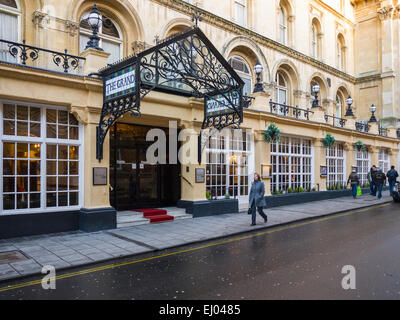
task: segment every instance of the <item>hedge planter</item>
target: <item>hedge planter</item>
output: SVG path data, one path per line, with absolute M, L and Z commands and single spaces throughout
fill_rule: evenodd
M 265 197 L 267 204 L 267 208 L 272 208 L 281 206 L 298 204 L 317 201 L 333 199 L 343 197 L 351 197 L 352 193 L 350 189 L 346 189 L 348 190 L 330 191 L 310 192 L 300 193 L 296 193 L 281 195 L 277 195 Z M 369 194 L 370 190 L 369 188 L 363 188 L 362 190 L 363 194 Z M 388 187 L 385 187 L 384 190 L 388 190 Z
M 239 203 L 237 199 L 223 199 L 225 200 L 201 201 L 182 201 L 182 200 L 178 202 L 178 207 L 187 209 L 185 213 L 192 214 L 194 218 L 210 216 L 221 215 L 231 213 L 239 213 Z

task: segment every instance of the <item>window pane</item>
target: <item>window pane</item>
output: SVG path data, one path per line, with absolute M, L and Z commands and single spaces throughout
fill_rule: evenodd
M 46 203 L 47 207 L 56 207 L 57 205 L 57 193 L 48 193 L 47 195 L 47 199 Z
M 57 173 L 57 162 L 55 161 L 47 161 L 47 175 L 56 175 Z
M 6 210 L 11 210 L 15 209 L 15 195 L 11 194 L 13 195 L 4 195 L 3 202 L 3 209 Z
M 68 124 L 68 112 L 66 111 L 60 111 L 59 109 L 58 114 L 58 123 L 61 124 Z
M 6 142 L 4 143 L 3 144 L 3 157 L 6 158 L 14 158 L 15 156 L 15 145 L 14 143 L 10 143 Z
M 47 186 L 46 186 L 48 191 L 56 191 L 57 189 L 57 182 L 56 184 L 57 178 L 55 177 L 47 177 Z
M 28 120 L 28 107 L 26 106 L 17 106 L 17 119 L 20 120 Z
M 41 204 L 40 193 L 31 193 L 30 196 L 30 208 L 40 208 Z
M 4 178 L 3 183 L 3 192 L 15 192 L 15 178 L 10 178 L 6 177 L 8 178 Z
M 17 135 L 20 136 L 28 136 L 28 123 L 26 122 L 17 121 Z
M 68 146 L 63 145 L 59 145 L 58 148 L 58 159 L 68 159 Z
M 30 175 L 40 175 L 40 161 L 30 161 Z
M 15 135 L 15 121 L 5 121 L 7 120 L 3 121 L 4 127 L 4 135 Z
M 28 156 L 28 144 L 20 143 L 18 143 L 17 146 L 17 158 L 27 158 Z
M 60 207 L 64 206 L 68 206 L 68 193 L 62 192 L 64 193 L 59 193 L 58 196 L 58 206 Z
M 46 119 L 47 123 L 56 123 L 57 121 L 57 110 L 49 109 L 47 109 L 46 112 Z
M 58 164 L 58 175 L 67 175 L 68 173 L 68 161 L 59 161 Z
M 15 119 L 15 105 L 4 104 L 3 109 L 3 117 L 6 119 Z
M 58 128 L 58 138 L 61 139 L 68 139 L 68 126 L 59 125 Z
M 31 177 L 30 180 L 30 192 L 39 192 L 41 189 L 40 184 L 41 186 L 40 181 L 40 177 Z
M 38 144 L 31 144 L 30 147 L 30 158 L 33 159 L 40 159 L 40 146 L 42 145 Z
M 76 160 L 78 159 L 79 147 L 75 146 L 70 146 L 70 159 L 72 160 Z
M 40 117 L 40 108 L 31 107 L 30 110 L 30 119 L 31 121 L 35 121 L 39 122 L 41 120 Z
M 69 114 L 69 123 L 70 125 L 74 125 L 77 126 L 79 124 L 77 120 L 73 114 Z
M 57 126 L 55 125 L 47 125 L 47 138 L 56 138 L 57 136 Z
M 33 137 L 40 137 L 41 135 L 40 131 L 41 129 L 40 123 L 30 123 L 30 136 Z
M 79 128 L 77 127 L 70 127 L 70 132 L 69 139 L 74 140 L 78 140 L 79 138 Z
M 56 159 L 57 157 L 57 146 L 55 145 L 49 145 L 48 143 L 47 148 L 47 159 Z
M 15 173 L 15 161 L 13 160 L 3 160 L 3 174 L 6 175 L 14 175 Z

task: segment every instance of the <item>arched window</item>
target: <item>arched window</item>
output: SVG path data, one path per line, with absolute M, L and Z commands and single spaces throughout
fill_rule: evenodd
M 110 53 L 108 61 L 109 65 L 110 64 L 119 60 L 122 58 L 123 46 L 123 41 L 120 29 L 116 23 L 111 19 L 104 15 L 102 16 L 103 22 L 100 27 L 99 32 L 100 41 L 99 46 L 106 52 Z M 84 51 L 90 38 L 92 34 L 92 30 L 87 21 L 87 13 L 81 18 L 80 29 L 80 52 Z
M 20 9 L 19 5 L 16 0 L 0 0 L 0 39 L 16 42 L 18 42 L 19 38 L 19 25 Z M 12 62 L 16 62 L 16 58 L 12 57 L 8 52 L 8 46 L 4 43 L 0 43 L 0 60 L 5 61 Z
M 277 72 L 275 82 L 276 80 L 276 93 L 277 103 L 284 104 L 282 105 L 287 105 L 288 103 L 288 84 L 287 80 L 285 76 L 282 72 Z
M 287 44 L 288 32 L 287 17 L 287 13 L 285 8 L 281 6 L 280 9 L 279 19 L 280 29 L 280 42 L 285 45 Z
M 322 34 L 321 31 L 321 26 L 318 20 L 317 19 L 313 19 L 311 27 L 311 54 L 313 58 L 317 59 L 321 59 L 322 54 L 321 41 Z
M 337 39 L 337 68 L 340 70 L 344 70 L 345 68 L 345 46 L 344 37 L 341 35 L 339 35 Z
M 340 95 L 338 93 L 336 96 L 336 106 L 335 115 L 336 117 L 341 118 L 342 114 L 343 106 L 343 101 Z
M 229 63 L 245 83 L 243 94 L 248 95 L 252 93 L 252 74 L 250 70 L 251 70 L 248 64 L 244 59 L 239 56 L 233 56 L 229 61 Z

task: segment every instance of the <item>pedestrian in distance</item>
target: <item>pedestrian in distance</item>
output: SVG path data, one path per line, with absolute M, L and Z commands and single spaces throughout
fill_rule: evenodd
M 264 195 L 265 195 L 265 186 L 263 182 L 261 181 L 259 173 L 255 173 L 254 176 L 254 181 L 251 187 L 251 189 L 249 197 L 249 202 L 250 206 L 249 213 L 251 213 L 252 217 L 252 222 L 251 226 L 255 226 L 256 224 L 256 210 L 258 210 L 258 212 L 264 220 L 264 223 L 267 223 L 268 219 L 267 215 L 264 213 L 263 208 L 266 207 L 266 203 Z
M 368 181 L 370 185 L 370 195 L 372 196 L 376 196 L 376 186 L 374 180 L 374 176 L 376 172 L 377 169 L 375 165 L 373 165 L 370 170 L 370 171 L 367 176 Z
M 351 184 L 351 188 L 353 197 L 355 200 L 357 197 L 357 193 L 358 187 L 360 184 L 359 177 L 355 169 L 354 168 L 348 179 L 347 184 Z
M 398 172 L 395 170 L 395 166 L 393 166 L 390 168 L 392 169 L 387 172 L 387 177 L 389 185 L 390 192 L 390 196 L 393 196 L 393 190 L 396 184 L 397 179 L 399 176 Z
M 376 188 L 378 195 L 378 197 L 379 201 L 382 197 L 382 194 L 383 186 L 386 182 L 386 177 L 385 173 L 383 173 L 382 169 L 379 169 L 379 167 L 373 177 Z

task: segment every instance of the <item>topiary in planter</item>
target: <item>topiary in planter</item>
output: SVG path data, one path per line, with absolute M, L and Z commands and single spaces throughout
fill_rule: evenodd
M 325 147 L 328 148 L 333 147 L 335 145 L 336 141 L 334 137 L 330 134 L 327 134 L 325 138 L 322 141 Z
M 355 150 L 356 149 L 358 151 L 363 151 L 364 153 L 367 149 L 366 145 L 360 140 L 358 141 L 357 142 L 353 144 Z
M 271 123 L 268 128 L 264 135 L 265 138 L 268 143 L 278 143 L 280 142 L 280 138 L 281 132 L 278 128 L 275 123 Z

